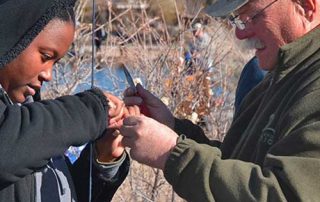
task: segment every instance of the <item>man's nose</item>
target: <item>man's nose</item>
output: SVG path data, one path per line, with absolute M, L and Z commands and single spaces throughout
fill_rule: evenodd
M 238 28 L 235 29 L 235 34 L 238 39 L 241 40 L 247 39 L 252 37 L 253 36 L 253 32 L 251 31 L 247 28 L 246 28 L 242 30 Z

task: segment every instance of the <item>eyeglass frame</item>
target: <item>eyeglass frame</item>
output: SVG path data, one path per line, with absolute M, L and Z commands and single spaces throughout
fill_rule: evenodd
M 278 1 L 279 0 L 275 0 L 273 1 L 267 5 L 262 9 L 254 14 L 253 16 L 248 18 L 247 20 L 243 21 L 240 18 L 240 16 L 241 14 L 234 15 L 234 13 L 231 13 L 228 18 L 229 23 L 233 26 L 240 30 L 244 30 L 246 28 L 246 24 L 258 17 L 268 8 Z

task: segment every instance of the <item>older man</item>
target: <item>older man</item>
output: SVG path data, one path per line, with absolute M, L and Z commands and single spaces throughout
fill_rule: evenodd
M 148 165 L 163 169 L 165 177 L 178 194 L 189 201 L 320 201 L 320 68 L 320 0 L 219 0 L 212 2 L 208 9 L 210 15 L 221 16 L 230 16 L 230 22 L 236 26 L 235 33 L 238 38 L 244 40 L 251 40 L 255 42 L 256 55 L 262 68 L 271 71 L 262 82 L 246 97 L 229 130 L 222 145 L 218 148 L 216 143 L 205 140 L 202 131 L 188 121 L 175 119 L 160 101 L 140 86 L 136 86 L 140 97 L 131 96 L 131 89 L 127 90 L 126 104 L 142 103 L 148 107 L 150 116 L 155 119 L 144 117 L 131 117 L 126 119 L 121 131 L 124 136 L 124 144 L 132 148 L 131 153 L 133 158 Z M 192 138 L 206 144 L 200 144 L 188 138 Z

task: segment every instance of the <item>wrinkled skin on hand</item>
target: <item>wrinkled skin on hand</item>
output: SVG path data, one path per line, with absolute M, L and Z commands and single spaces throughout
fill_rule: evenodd
M 131 148 L 130 153 L 132 158 L 143 164 L 156 168 L 164 169 L 166 161 L 171 151 L 176 145 L 176 143 L 178 136 L 175 132 L 165 125 L 160 123 L 153 119 L 145 116 L 130 116 L 124 120 L 123 125 L 120 129 L 120 131 L 123 136 L 123 145 Z
M 126 89 L 124 93 L 124 101 L 126 105 L 126 106 L 137 105 L 142 106 L 140 107 L 145 108 L 148 110 L 148 114 L 144 114 L 154 119 L 163 124 L 164 124 L 172 129 L 174 128 L 174 117 L 173 115 L 167 107 L 161 100 L 145 89 L 139 84 L 137 84 L 136 88 L 137 92 L 136 94 L 132 88 L 130 88 Z

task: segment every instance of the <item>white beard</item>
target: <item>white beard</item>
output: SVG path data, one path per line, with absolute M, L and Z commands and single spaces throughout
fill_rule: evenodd
M 251 39 L 247 39 L 242 41 L 243 44 L 246 49 L 252 50 L 261 49 L 265 47 L 265 44 L 261 41 L 258 39 L 253 38 Z

